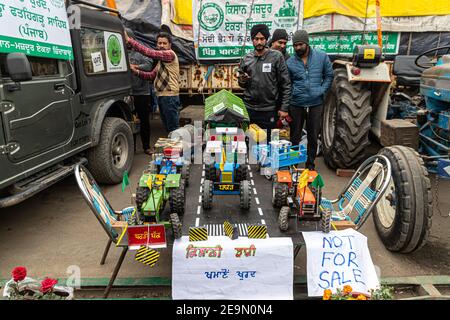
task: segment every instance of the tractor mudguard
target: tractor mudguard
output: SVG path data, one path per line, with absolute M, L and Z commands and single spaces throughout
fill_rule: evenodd
M 151 174 L 143 174 L 140 179 L 139 183 L 139 187 L 147 187 L 147 182 L 150 175 L 151 177 Z
M 178 188 L 180 185 L 181 178 L 181 174 L 168 174 L 165 180 L 165 187 L 168 188 Z
M 292 177 L 290 171 L 286 170 L 281 170 L 276 172 L 277 177 L 276 175 L 277 182 L 282 183 L 292 183 Z

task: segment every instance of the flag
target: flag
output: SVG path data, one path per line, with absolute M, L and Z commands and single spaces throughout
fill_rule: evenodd
M 323 179 L 320 174 L 317 174 L 316 178 L 314 180 L 311 184 L 311 186 L 317 189 L 318 188 L 323 188 L 325 185 Z
M 123 174 L 122 185 L 122 192 L 124 192 L 126 188 L 129 184 L 128 172 L 125 170 Z
M 307 169 L 305 169 L 302 173 L 299 178 L 299 186 L 300 188 L 304 188 L 308 185 L 309 175 L 309 170 Z

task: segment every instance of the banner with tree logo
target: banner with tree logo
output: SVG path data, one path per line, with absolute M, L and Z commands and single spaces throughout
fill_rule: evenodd
M 291 37 L 298 28 L 302 20 L 301 16 L 302 8 L 302 0 L 281 0 L 277 1 L 255 0 L 251 1 L 233 0 L 205 0 L 201 1 L 193 1 L 193 18 L 194 40 L 196 43 L 196 53 L 198 59 L 232 59 L 241 58 L 243 48 L 246 53 L 254 49 L 250 37 L 250 31 L 253 25 L 262 23 L 267 25 L 271 33 L 276 29 L 280 28 L 285 29 Z
M 22 52 L 28 55 L 35 56 L 62 59 L 73 59 L 72 45 L 70 37 L 69 24 L 64 0 L 0 0 L 0 52 Z

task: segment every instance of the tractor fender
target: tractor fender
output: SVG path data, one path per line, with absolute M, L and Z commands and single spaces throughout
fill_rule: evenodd
M 135 133 L 136 129 L 133 121 L 132 110 L 130 106 L 126 102 L 122 100 L 111 99 L 107 99 L 100 102 L 94 109 L 96 110 L 95 114 L 93 118 L 93 124 L 91 130 L 92 146 L 96 146 L 99 142 L 103 122 L 106 117 L 113 117 L 120 118 L 124 120 L 129 124 L 131 128 L 133 133 Z
M 286 170 L 278 170 L 276 174 L 276 181 L 280 183 L 285 183 L 289 184 L 292 183 L 292 177 L 290 171 Z

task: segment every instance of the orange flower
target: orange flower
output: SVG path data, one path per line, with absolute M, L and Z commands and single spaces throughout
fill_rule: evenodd
M 326 289 L 323 294 L 323 300 L 329 300 L 331 299 L 332 291 L 330 289 Z
M 367 297 L 365 295 L 361 294 L 359 295 L 358 295 L 356 299 L 359 300 L 367 300 Z
M 352 292 L 353 290 L 351 286 L 349 285 L 345 285 L 343 289 L 343 292 L 346 294 L 348 294 Z

